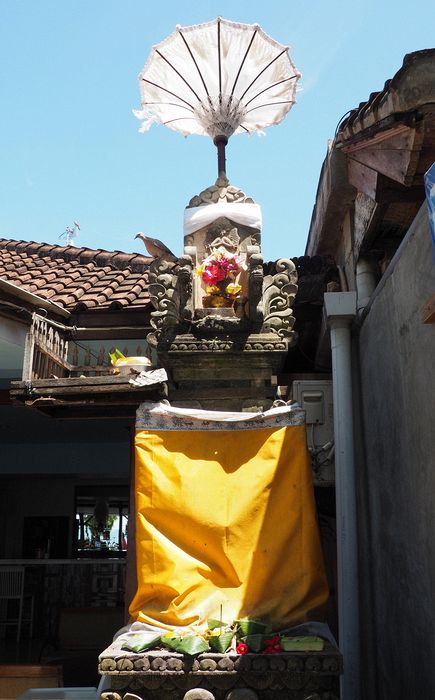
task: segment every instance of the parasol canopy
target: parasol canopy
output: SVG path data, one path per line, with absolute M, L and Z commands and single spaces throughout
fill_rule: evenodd
M 160 123 L 185 135 L 196 134 L 210 136 L 218 146 L 219 140 L 225 144 L 232 134 L 259 132 L 268 126 L 280 123 L 295 102 L 296 85 L 300 75 L 288 53 L 288 47 L 281 45 L 266 34 L 259 25 L 241 24 L 218 18 L 208 23 L 186 27 L 177 26 L 175 32 L 153 48 L 147 63 L 139 75 L 142 109 L 133 111 L 143 122 L 140 131 L 147 131 L 153 123 Z

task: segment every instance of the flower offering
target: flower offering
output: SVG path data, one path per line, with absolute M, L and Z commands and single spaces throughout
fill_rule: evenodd
M 196 268 L 196 273 L 206 285 L 206 293 L 207 297 L 216 297 L 231 303 L 237 299 L 242 287 L 237 282 L 237 277 L 242 270 L 247 270 L 246 265 L 240 257 L 236 254 L 231 254 L 214 251 Z

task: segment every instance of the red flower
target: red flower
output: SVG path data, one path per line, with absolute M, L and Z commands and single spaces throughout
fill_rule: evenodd
M 202 273 L 202 278 L 204 282 L 214 284 L 225 279 L 226 275 L 226 271 L 217 263 L 213 262 L 208 264 L 205 268 Z
M 242 642 L 239 642 L 236 647 L 236 652 L 241 655 L 246 654 L 249 652 L 249 648 L 247 644 Z
M 215 284 L 225 280 L 228 276 L 231 279 L 237 275 L 242 269 L 246 269 L 246 265 L 240 259 L 235 256 L 228 257 L 223 253 L 217 253 L 215 252 L 206 259 L 201 266 L 197 268 L 197 274 L 200 275 L 203 281 L 208 284 Z
M 265 645 L 264 654 L 268 654 L 279 653 L 282 651 L 280 644 L 280 638 L 277 634 L 271 638 L 264 640 Z

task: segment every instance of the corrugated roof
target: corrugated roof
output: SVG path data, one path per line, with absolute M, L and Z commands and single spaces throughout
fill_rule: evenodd
M 119 251 L 96 250 L 71 246 L 59 246 L 43 243 L 0 239 L 0 277 L 23 289 L 55 302 L 72 312 L 82 312 L 91 309 L 105 309 L 140 308 L 148 305 L 149 301 L 147 277 L 147 270 L 152 258 L 138 254 Z

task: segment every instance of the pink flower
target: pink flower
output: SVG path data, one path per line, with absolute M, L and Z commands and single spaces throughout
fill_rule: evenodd
M 236 652 L 241 655 L 246 654 L 249 652 L 249 648 L 247 644 L 242 642 L 239 642 L 236 647 Z

